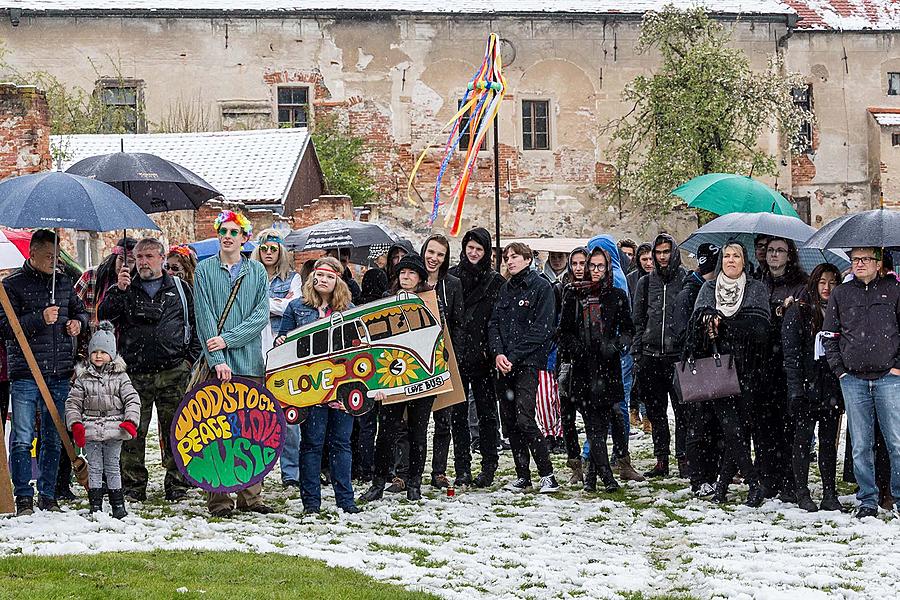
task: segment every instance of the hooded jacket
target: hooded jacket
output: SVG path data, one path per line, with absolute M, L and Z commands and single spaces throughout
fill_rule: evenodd
M 440 311 L 444 316 L 444 321 L 447 325 L 454 347 L 454 351 L 457 356 L 468 351 L 464 346 L 464 342 L 458 333 L 461 327 L 464 316 L 463 293 L 461 281 L 456 276 L 449 273 L 450 261 L 450 255 L 448 250 L 438 272 L 438 280 L 435 290 Z M 422 260 L 424 261 L 425 251 L 430 241 L 434 240 L 437 236 L 429 236 L 423 243 L 421 249 Z
M 624 400 L 624 390 L 620 357 L 621 351 L 630 345 L 634 331 L 627 294 L 622 290 L 613 286 L 611 272 L 607 271 L 601 281 L 592 285 L 588 280 L 571 283 L 564 288 L 562 313 L 558 333 L 561 360 L 572 363 L 570 374 L 573 390 L 573 396 L 582 402 L 590 402 L 610 405 Z M 593 326 L 589 321 L 592 312 L 597 315 L 597 321 Z
M 488 325 L 501 288 L 505 281 L 503 277 L 492 268 L 491 241 L 490 233 L 485 228 L 477 227 L 465 233 L 462 239 L 462 249 L 459 263 L 447 271 L 460 280 L 463 302 L 463 311 L 457 331 L 457 337 L 453 339 L 455 349 L 458 338 L 461 349 L 465 347 L 465 352 L 456 351 L 460 369 L 468 373 L 483 372 L 492 369 L 492 361 L 488 340 Z M 470 241 L 474 241 L 485 249 L 485 254 L 477 264 L 471 264 L 466 255 L 465 248 Z
M 677 297 L 682 288 L 688 273 L 681 264 L 681 257 L 675 240 L 669 234 L 659 234 L 653 243 L 654 269 L 647 276 L 640 278 L 636 287 L 633 310 L 636 333 L 632 352 L 636 358 L 645 355 L 657 357 L 675 357 L 681 354 L 681 349 L 675 317 Z M 668 266 L 663 270 L 655 256 L 656 248 L 665 243 L 671 244 L 672 251 Z
M 876 380 L 886 375 L 891 368 L 900 368 L 900 283 L 892 276 L 879 277 L 867 284 L 856 278 L 838 286 L 833 290 L 825 314 L 823 330 L 839 334 L 824 341 L 827 360 L 833 372 L 839 377 L 845 373 L 867 380 Z
M 525 367 L 540 370 L 546 369 L 552 338 L 556 330 L 555 315 L 555 295 L 551 285 L 541 274 L 526 266 L 522 271 L 513 276 L 501 286 L 498 299 L 489 323 L 489 345 L 492 358 L 504 354 L 515 368 Z
M 80 363 L 76 369 L 74 381 L 65 404 L 65 414 L 66 426 L 70 431 L 74 423 L 82 423 L 85 428 L 85 440 L 99 442 L 117 440 L 128 440 L 132 437 L 118 425 L 124 421 L 130 421 L 137 427 L 140 423 L 141 401 L 126 372 L 126 365 L 122 357 L 118 357 L 98 370 L 92 363 Z
M 6 290 L 12 307 L 29 342 L 33 353 L 43 376 L 56 379 L 68 379 L 72 374 L 75 363 L 76 339 L 66 333 L 66 323 L 70 320 L 79 320 L 83 332 L 89 327 L 88 315 L 83 303 L 74 292 L 72 278 L 59 271 L 56 275 L 56 292 L 55 303 L 59 308 L 58 321 L 52 325 L 47 325 L 43 318 L 43 312 L 51 303 L 52 275 L 43 273 L 33 268 L 26 260 L 23 267 L 4 279 L 2 284 Z M 8 371 L 10 380 L 34 378 L 16 339 L 10 322 L 0 309 L 0 331 L 7 342 Z
M 614 287 L 624 290 L 628 294 L 628 288 L 625 273 L 621 265 L 619 250 L 615 241 L 610 235 L 602 234 L 594 237 L 589 240 L 587 248 L 591 251 L 598 247 L 602 248 L 610 259 L 612 267 L 613 283 Z
M 649 273 L 643 269 L 639 257 L 643 252 L 652 252 L 652 246 L 648 243 L 643 243 L 638 246 L 633 263 L 634 267 L 626 276 L 627 285 L 630 297 L 635 298 L 636 288 L 637 284 L 641 277 Z
M 389 284 L 388 289 L 394 284 L 398 274 L 394 272 L 394 258 L 398 252 L 402 251 L 406 254 L 412 254 L 416 252 L 408 240 L 401 240 L 401 241 L 391 246 L 387 254 L 387 261 L 385 269 Z

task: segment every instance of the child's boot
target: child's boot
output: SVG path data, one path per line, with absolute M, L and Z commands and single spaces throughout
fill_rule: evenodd
M 110 503 L 112 508 L 112 515 L 114 518 L 121 519 L 127 516 L 124 499 L 124 493 L 121 488 L 114 490 L 109 490 Z
M 103 508 L 103 491 L 102 487 L 97 489 L 88 489 L 88 496 L 90 509 L 90 513 L 102 512 Z

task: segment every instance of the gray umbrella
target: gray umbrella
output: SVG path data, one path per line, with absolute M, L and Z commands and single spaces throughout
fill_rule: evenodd
M 285 246 L 294 251 L 325 250 L 340 248 L 360 249 L 360 254 L 367 257 L 369 247 L 376 244 L 385 244 L 392 245 L 398 241 L 398 236 L 384 226 L 379 224 L 366 222 L 337 219 L 323 222 L 291 232 L 285 239 Z
M 697 230 L 680 245 L 682 249 L 695 253 L 701 243 L 710 243 L 721 246 L 730 239 L 735 239 L 744 245 L 755 264 L 755 258 L 753 250 L 755 237 L 760 234 L 792 240 L 798 245 L 798 251 L 801 267 L 808 273 L 820 263 L 827 262 L 835 265 L 842 270 L 850 266 L 845 254 L 840 251 L 825 251 L 804 247 L 804 243 L 812 237 L 816 230 L 796 217 L 767 213 L 731 213 L 716 218 Z
M 900 246 L 900 212 L 882 208 L 848 215 L 835 219 L 816 232 L 806 243 L 805 247 L 818 249 L 835 248 L 874 247 L 880 248 Z

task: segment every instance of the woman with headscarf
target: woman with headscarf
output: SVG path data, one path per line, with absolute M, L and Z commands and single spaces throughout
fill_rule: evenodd
M 770 317 L 768 290 L 764 284 L 749 277 L 747 254 L 743 246 L 735 241 L 729 241 L 722 249 L 715 279 L 704 283 L 698 295 L 691 321 L 684 355 L 696 358 L 710 357 L 714 352 L 733 356 L 741 391 L 740 395 L 710 401 L 722 430 L 725 453 L 716 484 L 714 500 L 719 503 L 726 503 L 729 484 L 739 468 L 750 487 L 746 503 L 749 506 L 760 506 L 764 499 L 750 455 L 749 438 L 744 416 L 748 406 L 752 406 L 753 395 L 759 393 L 758 382 L 764 378 Z
M 833 265 L 822 263 L 813 270 L 806 288 L 786 312 L 782 326 L 784 362 L 790 401 L 789 409 L 795 423 L 792 452 L 792 463 L 798 506 L 809 512 L 816 512 L 819 508 L 812 500 L 808 484 L 811 444 L 817 423 L 819 446 L 818 460 L 823 489 L 822 510 L 842 510 L 836 491 L 837 434 L 843 408 L 843 397 L 838 379 L 831 371 L 825 359 L 824 352 L 816 353 L 817 339 L 822 328 L 825 310 L 832 291 L 840 282 L 840 271 Z
M 591 251 L 583 278 L 566 286 L 559 328 L 560 352 L 571 365 L 571 396 L 582 414 L 587 437 L 591 446 L 589 467 L 585 476 L 584 490 L 595 492 L 598 474 L 607 492 L 613 492 L 619 488 L 611 470 L 606 443 L 607 433 L 611 428 L 614 435 L 625 437 L 624 423 L 619 412 L 613 409 L 624 399 L 623 377 L 620 360 L 621 351 L 630 345 L 634 330 L 627 294 L 614 286 L 610 257 L 603 248 L 597 247 Z

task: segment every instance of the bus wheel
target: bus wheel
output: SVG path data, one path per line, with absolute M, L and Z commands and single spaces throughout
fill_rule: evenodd
M 359 416 L 369 412 L 373 407 L 375 401 L 366 395 L 367 389 L 363 384 L 356 382 L 342 385 L 339 390 L 341 401 L 344 407 L 349 414 L 353 416 Z
M 309 416 L 310 412 L 310 407 L 297 407 L 298 417 L 297 424 L 301 424 L 306 421 Z
M 284 409 L 285 422 L 290 425 L 294 425 L 302 423 L 309 417 L 309 407 L 299 407 L 289 406 Z

